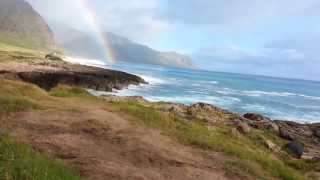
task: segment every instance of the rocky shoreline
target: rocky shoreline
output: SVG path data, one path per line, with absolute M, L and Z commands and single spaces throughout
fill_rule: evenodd
M 146 83 L 143 79 L 137 76 L 130 74 L 124 72 L 100 68 L 68 63 L 64 61 L 54 61 L 43 58 L 19 56 L 0 56 L 0 73 L 0 78 L 15 80 L 20 80 L 35 84 L 44 89 L 49 90 L 55 87 L 59 84 L 74 86 L 102 91 L 111 91 L 114 89 L 122 89 L 131 85 L 137 85 L 141 83 Z M 2 60 L 5 63 L 1 63 Z
M 320 123 L 310 124 L 301 124 L 289 121 L 273 120 L 258 114 L 249 113 L 242 115 L 235 113 L 204 103 L 198 103 L 188 106 L 183 104 L 166 102 L 158 102 L 156 103 L 150 102 L 141 97 L 131 97 L 103 96 L 104 99 L 110 102 L 132 102 L 137 103 L 143 106 L 150 107 L 165 113 L 172 113 L 188 121 L 200 121 L 205 124 L 209 128 L 213 128 L 218 123 L 222 123 L 231 128 L 230 133 L 235 136 L 239 136 L 239 134 L 248 134 L 255 129 L 272 132 L 275 135 L 286 141 L 286 147 L 280 147 L 268 140 L 263 140 L 265 145 L 273 152 L 280 153 L 286 149 L 290 149 L 294 156 L 297 158 L 320 161 Z M 114 89 L 122 89 L 132 85 L 137 85 L 143 83 L 147 83 L 140 77 L 123 72 L 81 65 L 68 63 L 64 61 L 55 61 L 37 57 L 29 57 L 25 55 L 21 56 L 4 54 L 0 54 L 0 78 L 15 80 L 20 80 L 35 84 L 44 89 L 49 90 L 60 84 L 74 86 L 101 91 L 111 91 Z
M 274 120 L 259 114 L 249 113 L 243 115 L 222 109 L 209 104 L 201 103 L 197 103 L 190 106 L 178 103 L 164 102 L 150 102 L 141 97 L 136 96 L 130 97 L 108 96 L 103 96 L 103 98 L 109 102 L 132 102 L 137 103 L 143 106 L 150 107 L 166 113 L 171 113 L 189 121 L 194 121 L 196 120 L 205 123 L 208 128 L 213 128 L 218 123 L 222 123 L 227 126 L 231 126 L 231 132 L 234 136 L 238 136 L 241 134 L 248 134 L 255 129 L 266 131 L 270 132 L 287 142 L 284 147 L 280 147 L 268 140 L 264 140 L 263 144 L 272 151 L 276 153 L 281 153 L 287 149 L 289 149 L 294 157 L 301 159 L 309 160 L 320 161 L 320 123 L 308 124 L 302 124 L 290 121 Z

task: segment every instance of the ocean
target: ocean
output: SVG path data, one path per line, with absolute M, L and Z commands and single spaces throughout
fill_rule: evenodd
M 167 101 L 188 104 L 199 102 L 207 103 L 235 112 L 243 114 L 248 112 L 259 113 L 267 116 L 273 119 L 287 120 L 305 123 L 309 123 L 320 122 L 320 82 L 279 78 L 219 72 L 214 72 L 198 70 L 191 70 L 175 68 L 171 68 L 153 65 L 139 64 L 135 64 L 123 62 L 119 62 L 112 64 L 104 64 L 97 61 L 87 61 L 83 64 L 89 64 L 110 69 L 120 70 L 140 76 L 150 83 L 137 86 L 131 86 L 126 89 L 108 93 L 120 96 L 142 96 L 148 100 L 153 101 Z

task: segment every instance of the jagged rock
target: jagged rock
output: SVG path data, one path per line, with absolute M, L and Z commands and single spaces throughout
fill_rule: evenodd
M 144 80 L 137 76 L 122 72 L 93 67 L 77 65 L 59 64 L 54 64 L 50 63 L 50 65 L 38 65 L 33 69 L 30 65 L 30 69 L 23 69 L 24 71 L 0 71 L 0 77 L 5 77 L 3 78 L 11 77 L 11 79 L 16 79 L 35 84 L 44 89 L 49 90 L 55 87 L 59 84 L 69 85 L 74 86 L 79 86 L 83 88 L 98 90 L 103 91 L 112 91 L 112 89 L 122 89 L 132 84 L 137 85 L 141 83 L 145 83 Z M 52 68 L 51 65 L 56 65 Z
M 172 104 L 169 110 L 169 112 L 174 113 L 178 115 L 183 116 L 183 115 L 185 111 L 185 110 L 184 106 L 177 104 Z
M 271 130 L 278 134 L 279 132 L 279 126 L 275 123 L 271 121 L 250 121 L 249 124 L 251 127 L 258 129 L 260 129 L 265 130 L 263 129 Z
M 244 114 L 243 117 L 250 120 L 257 121 L 270 121 L 272 120 L 259 114 L 251 113 L 246 113 L 248 114 Z
M 261 115 L 252 113 L 248 113 L 244 115 L 243 116 L 245 120 L 247 120 L 250 126 L 257 129 L 268 129 L 273 131 L 277 133 L 279 133 L 279 126 L 270 119 Z
M 292 141 L 286 145 L 286 149 L 287 147 L 297 158 L 301 158 L 304 152 L 304 147 L 301 143 L 294 141 Z
M 206 111 L 208 112 L 214 110 L 214 107 L 212 105 L 204 103 L 197 103 L 190 106 L 191 111 Z
M 189 120 L 195 119 L 200 120 L 206 123 L 207 124 L 214 124 L 218 122 L 224 121 L 230 119 L 228 120 L 234 119 L 234 115 L 235 116 L 238 118 L 240 117 L 235 115 L 235 114 L 223 109 L 219 108 L 209 104 L 203 103 L 197 103 L 186 107 L 186 118 L 191 119 Z

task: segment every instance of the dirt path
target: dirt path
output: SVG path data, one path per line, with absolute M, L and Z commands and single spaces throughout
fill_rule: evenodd
M 51 110 L 19 113 L 15 114 L 3 122 L 12 133 L 13 135 L 30 144 L 36 149 L 53 157 L 61 159 L 74 168 L 86 179 L 99 180 L 144 180 L 148 179 L 157 180 L 163 179 L 180 180 L 215 180 L 226 179 L 226 173 L 220 170 L 213 168 L 198 150 L 184 146 L 166 136 L 162 135 L 159 131 L 136 125 L 126 120 L 118 115 L 107 111 L 98 107 L 83 107 L 77 107 L 77 110 Z

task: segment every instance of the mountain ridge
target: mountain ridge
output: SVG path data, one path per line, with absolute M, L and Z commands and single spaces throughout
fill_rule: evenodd
M 115 55 L 117 59 L 116 60 L 140 63 L 154 64 L 157 65 L 167 66 L 183 68 L 197 68 L 189 56 L 180 54 L 176 52 L 163 52 L 155 50 L 145 45 L 137 43 L 127 38 L 123 37 L 111 32 L 105 32 L 104 35 L 108 42 L 111 49 Z M 66 51 L 70 53 L 74 56 L 85 57 L 83 58 L 101 59 L 105 58 L 105 49 L 103 49 L 94 36 L 87 32 L 82 31 L 69 26 L 58 23 L 51 20 L 46 20 L 56 36 L 57 41 Z
M 30 48 L 31 49 L 50 49 L 54 48 L 55 44 L 54 35 L 50 28 L 46 22 L 42 17 L 27 1 L 23 0 L 0 0 L 0 40 L 1 42 L 13 45 Z

